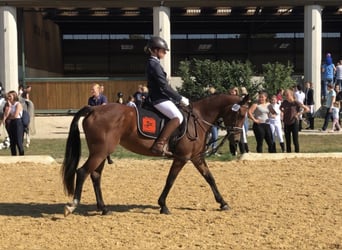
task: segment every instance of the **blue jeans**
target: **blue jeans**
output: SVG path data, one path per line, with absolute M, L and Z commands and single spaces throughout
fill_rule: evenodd
M 216 126 L 212 126 L 211 131 L 211 137 L 208 143 L 209 143 L 209 145 L 213 148 L 211 149 L 215 149 L 217 145 L 218 133 L 218 127 Z
M 327 94 L 327 87 L 328 83 L 332 83 L 333 81 L 333 79 L 331 79 L 327 78 L 327 79 L 322 80 L 321 89 L 321 98 L 326 98 Z
M 331 110 L 329 109 L 331 108 L 327 108 L 327 111 L 325 116 L 324 123 L 322 129 L 324 131 L 326 130 L 328 126 L 329 120 L 333 120 L 333 114 Z

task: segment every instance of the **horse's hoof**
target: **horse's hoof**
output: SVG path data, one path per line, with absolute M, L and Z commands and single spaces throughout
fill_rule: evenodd
M 102 215 L 110 215 L 113 213 L 109 210 L 105 209 L 102 211 Z
M 167 207 L 163 207 L 162 209 L 161 207 L 160 214 L 164 214 L 168 215 L 171 214 L 171 213 Z
M 64 217 L 66 217 L 73 212 L 73 211 L 72 207 L 71 207 L 67 205 L 64 207 Z
M 227 205 L 229 204 L 226 204 L 220 207 L 221 211 L 226 211 L 232 209 Z

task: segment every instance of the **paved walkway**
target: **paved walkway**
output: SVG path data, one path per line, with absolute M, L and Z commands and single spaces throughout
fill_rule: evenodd
M 37 138 L 41 139 L 48 138 L 67 138 L 68 133 L 69 131 L 69 127 L 71 123 L 73 116 L 37 116 L 34 121 L 35 123 L 36 133 L 30 137 L 33 138 Z M 299 134 L 312 135 L 332 135 L 335 133 L 322 132 L 315 130 L 303 130 Z M 80 131 L 82 137 L 83 132 L 81 124 L 82 124 L 82 117 L 79 122 Z M 249 129 L 248 136 L 254 136 L 253 131 Z M 0 129 L 1 135 L 2 140 L 4 135 L 3 127 Z M 225 131 L 220 130 L 219 133 L 220 135 L 224 135 Z
M 37 116 L 34 121 L 35 123 L 36 133 L 30 137 L 33 139 L 35 138 L 42 139 L 47 138 L 51 139 L 60 138 L 67 138 L 70 126 L 73 116 Z M 297 157 L 316 157 L 319 155 L 315 154 L 292 153 L 288 154 L 271 154 L 265 153 L 261 154 L 253 153 L 243 155 L 240 160 L 244 160 L 281 159 Z M 11 163 L 21 161 L 39 162 L 46 163 L 51 163 L 55 161 L 49 156 L 36 156 L 14 157 L 10 156 L 8 157 L 4 156 L 0 158 L 0 162 L 6 162 Z M 333 135 L 334 133 L 321 132 L 317 130 L 303 130 L 300 134 L 311 135 Z M 328 154 L 319 154 L 320 157 L 342 157 L 342 153 L 330 153 Z M 80 130 L 81 132 L 81 136 L 84 136 L 83 131 L 81 126 L 82 122 L 82 117 L 79 123 Z M 2 127 L 0 131 L 1 133 L 1 141 L 3 140 L 5 134 Z M 248 131 L 248 136 L 254 136 L 252 130 Z M 220 133 L 224 134 L 224 131 L 220 131 Z

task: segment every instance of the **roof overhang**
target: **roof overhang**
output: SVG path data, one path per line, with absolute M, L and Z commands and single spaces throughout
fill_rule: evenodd
M 275 4 L 275 0 L 242 0 L 238 1 L 234 0 L 164 0 L 126 0 L 122 1 L 112 0 L 62 0 L 58 1 L 54 0 L 0 0 L 0 6 L 7 6 L 22 7 L 26 8 L 30 7 L 51 8 L 68 7 L 91 8 L 97 7 L 112 8 L 119 8 L 124 4 L 125 7 L 152 7 L 157 6 L 180 7 L 218 7 L 229 6 L 233 7 L 244 6 L 263 6 L 286 5 L 296 6 L 315 5 L 329 6 L 338 5 L 342 5 L 341 0 L 278 0 Z

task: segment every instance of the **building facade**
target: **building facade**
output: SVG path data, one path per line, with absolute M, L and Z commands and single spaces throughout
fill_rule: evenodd
M 4 32 L 0 39 L 0 81 L 4 83 L 6 89 L 16 89 L 19 81 L 27 82 L 35 79 L 64 78 L 96 77 L 109 78 L 143 78 L 146 58 L 143 49 L 147 39 L 152 35 L 162 36 L 170 43 L 171 51 L 163 62 L 168 75 L 176 77 L 180 61 L 193 58 L 202 59 L 245 61 L 249 60 L 254 66 L 257 74 L 261 73 L 262 64 L 270 62 L 292 63 L 297 75 L 303 75 L 304 80 L 314 81 L 317 99 L 320 93 L 320 64 L 325 53 L 331 53 L 336 62 L 342 55 L 342 7 L 340 1 L 243 1 L 177 1 L 57 1 L 0 1 L 0 26 Z

